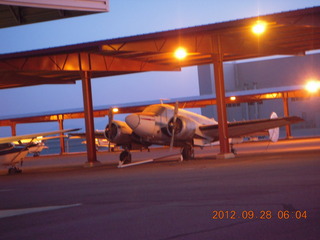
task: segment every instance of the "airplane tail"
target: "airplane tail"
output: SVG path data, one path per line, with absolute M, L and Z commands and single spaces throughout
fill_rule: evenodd
M 268 130 L 269 134 L 269 137 L 272 142 L 277 142 L 279 138 L 279 127 L 275 128 L 273 128 Z M 270 119 L 273 119 L 278 118 L 277 114 L 274 112 L 273 111 L 270 117 Z

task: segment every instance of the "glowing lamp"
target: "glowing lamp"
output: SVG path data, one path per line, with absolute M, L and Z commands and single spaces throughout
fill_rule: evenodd
M 180 47 L 175 51 L 174 55 L 176 58 L 180 60 L 180 59 L 184 59 L 187 55 L 187 53 L 185 49 L 181 47 Z
M 253 25 L 252 30 L 253 33 L 257 35 L 259 35 L 265 32 L 267 24 L 265 23 L 267 22 L 261 21 L 257 21 L 255 25 Z
M 231 101 L 235 101 L 236 99 L 236 97 L 235 96 L 231 96 L 230 99 Z
M 119 109 L 117 108 L 113 108 L 112 111 L 114 113 L 118 113 L 119 111 Z
M 318 81 L 312 80 L 308 82 L 305 87 L 307 91 L 312 92 L 310 93 L 314 93 L 317 92 L 320 88 L 320 81 Z

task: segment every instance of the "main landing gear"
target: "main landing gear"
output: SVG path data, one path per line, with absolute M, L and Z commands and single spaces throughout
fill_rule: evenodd
M 230 149 L 233 154 L 236 155 L 237 154 L 236 150 L 231 142 L 230 147 L 232 149 Z
M 131 157 L 132 159 L 130 151 L 126 149 L 127 150 L 122 151 L 120 155 L 120 159 L 119 164 L 120 165 L 131 163 Z
M 193 148 L 192 144 L 188 144 L 184 146 L 183 146 L 181 150 L 182 160 L 187 160 L 194 159 L 194 146 Z M 119 160 L 119 166 L 126 164 L 128 164 L 132 162 L 132 157 L 130 151 L 131 150 L 126 149 L 125 150 L 121 152 Z
M 11 175 L 22 173 L 22 170 L 16 167 L 17 166 L 13 166 L 8 169 L 8 174 Z

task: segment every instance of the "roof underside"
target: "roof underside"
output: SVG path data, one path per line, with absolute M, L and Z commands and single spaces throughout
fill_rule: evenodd
M 73 83 L 81 78 L 81 71 L 89 71 L 92 78 L 148 71 L 177 71 L 182 67 L 208 64 L 214 62 L 217 54 L 216 42 L 220 41 L 224 61 L 230 61 L 274 55 L 303 55 L 306 51 L 320 49 L 320 7 L 310 8 L 226 22 L 141 35 L 59 47 L 32 51 L 0 55 L 0 89 L 43 84 L 58 84 Z M 251 33 L 251 27 L 258 19 L 266 21 L 268 25 L 266 33 L 259 37 Z M 188 51 L 187 57 L 183 60 L 177 60 L 173 53 L 180 45 Z
M 3 28 L 21 25 L 53 20 L 61 19 L 71 17 L 86 15 L 99 12 L 105 12 L 109 10 L 108 0 L 50 0 L 52 1 L 44 0 L 0 0 L 0 28 Z
M 246 102 L 257 102 L 267 100 L 289 98 L 296 98 L 319 97 L 319 93 L 310 93 L 304 89 L 304 86 L 293 86 L 289 87 L 282 87 L 267 89 L 257 89 L 234 92 L 226 92 L 226 104 L 236 104 Z M 47 122 L 70 119 L 85 118 L 84 109 L 70 109 L 68 110 L 47 112 L 47 113 L 28 114 L 25 116 L 21 115 L 15 116 L 0 117 L 0 126 L 12 126 L 16 124 L 42 122 Z M 118 108 L 117 114 L 123 114 L 143 111 L 145 107 L 154 104 L 159 104 L 160 100 L 152 100 L 154 101 L 149 101 L 125 104 L 113 105 L 97 107 L 93 110 L 94 117 L 105 117 L 109 115 L 109 109 L 114 108 Z M 189 97 L 167 100 L 162 101 L 166 104 L 175 105 L 176 101 L 179 101 L 179 108 L 199 108 L 216 104 L 216 95 L 202 95 L 204 96 Z M 231 100 L 231 96 L 236 97 L 236 100 Z

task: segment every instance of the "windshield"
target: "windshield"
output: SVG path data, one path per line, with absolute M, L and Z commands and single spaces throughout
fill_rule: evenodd
M 157 115 L 161 115 L 164 110 L 163 106 L 159 105 L 151 105 L 147 107 L 142 111 L 145 112 L 151 112 L 156 114 Z

